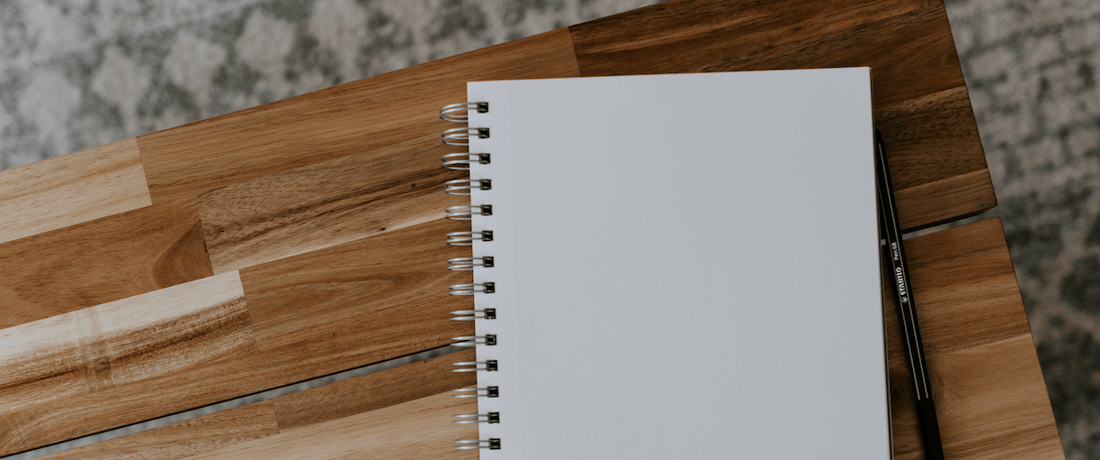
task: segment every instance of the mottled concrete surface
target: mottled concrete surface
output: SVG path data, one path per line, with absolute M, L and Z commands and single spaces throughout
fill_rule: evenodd
M 8 168 L 238 110 L 648 4 L 650 0 L 411 1 L 299 0 L 6 0 L 0 3 L 0 168 Z M 1000 205 L 982 218 L 1002 217 L 1066 452 L 1070 459 L 1100 459 L 1100 192 L 1100 88 L 1100 0 L 947 0 L 946 5 Z
M 1100 459 L 1100 268 L 1100 100 L 1097 78 L 1100 71 L 1100 2 L 1093 0 L 946 0 L 946 6 L 999 203 L 991 212 L 965 222 L 996 216 L 1001 217 L 1066 454 L 1070 460 Z

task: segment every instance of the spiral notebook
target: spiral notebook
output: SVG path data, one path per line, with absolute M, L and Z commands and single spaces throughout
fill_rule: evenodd
M 448 218 L 471 221 L 447 236 L 450 244 L 472 246 L 472 257 L 452 260 L 452 268 L 473 270 L 473 284 L 450 286 L 453 295 L 474 295 L 475 310 L 454 312 L 452 319 L 476 321 L 476 336 L 455 339 L 463 345 L 476 346 L 477 362 L 456 364 L 455 371 L 477 372 L 477 387 L 458 390 L 455 395 L 478 398 L 478 414 L 460 414 L 455 421 L 479 424 L 479 439 L 457 440 L 455 447 L 477 449 L 482 459 L 887 459 L 891 457 L 887 377 L 879 266 L 870 75 L 869 68 L 608 77 L 468 83 L 468 103 L 445 107 L 440 117 L 463 124 L 444 133 L 445 142 L 459 147 L 444 158 L 446 168 L 469 169 L 470 178 L 448 182 L 447 193 L 470 195 L 470 205 L 448 208 Z

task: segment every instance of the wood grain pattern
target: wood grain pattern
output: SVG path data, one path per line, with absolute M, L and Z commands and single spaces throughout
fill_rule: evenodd
M 233 356 L 246 355 L 256 350 L 238 273 L 232 272 L 38 321 L 0 330 L 0 384 L 0 454 L 7 454 L 118 426 L 117 420 L 139 421 L 144 414 L 111 411 L 106 418 L 89 411 L 85 402 L 104 395 L 109 403 L 121 394 L 138 395 L 147 407 L 152 394 L 172 392 L 171 378 Z M 186 398 L 186 393 L 171 395 L 175 398 Z M 144 413 L 160 408 L 146 407 Z
M 285 396 L 272 400 L 278 419 L 280 430 L 284 431 L 312 426 L 420 399 L 442 393 L 451 394 L 451 390 L 476 385 L 476 376 L 471 373 L 451 373 L 452 363 L 476 360 L 475 350 L 465 350 L 459 352 L 415 363 Z
M 196 280 L 213 274 L 205 246 L 199 214 L 192 198 L 173 200 L 0 244 L 0 326 L 4 328 L 42 319 Z
M 244 442 L 277 434 L 279 430 L 271 400 L 257 403 L 121 437 L 42 457 L 49 460 L 161 460 L 178 459 L 213 451 Z
M 469 254 L 469 249 L 445 245 L 444 234 L 463 226 L 447 220 L 439 220 L 242 270 L 241 277 L 250 308 L 258 345 L 262 350 L 309 348 L 309 355 L 298 357 L 302 364 L 349 359 L 344 368 L 351 367 L 449 344 L 449 337 L 473 333 L 472 323 L 450 321 L 449 311 L 473 308 L 472 298 L 464 296 L 450 296 L 447 291 L 447 285 L 468 282 L 471 274 L 447 270 L 446 259 Z
M 897 191 L 895 197 L 898 202 L 906 201 L 907 207 L 898 209 L 901 227 L 909 229 L 916 229 L 947 222 L 978 214 L 995 206 L 996 201 L 988 170 L 979 170 L 950 178 Z
M 0 243 L 151 205 L 151 200 L 135 138 L 118 142 L 6 170 L 0 172 L 0 238 Z
M 477 438 L 477 426 L 452 424 L 452 414 L 476 411 L 476 402 L 454 398 L 447 392 L 373 411 L 281 433 L 275 436 L 233 446 L 222 450 L 187 458 L 193 460 L 253 458 L 297 460 L 307 458 L 334 460 L 390 459 L 395 458 L 424 459 L 478 459 L 478 451 L 457 451 L 453 449 L 453 440 Z
M 434 443 L 421 450 L 425 455 L 412 456 L 423 435 L 430 434 L 435 439 L 456 428 L 450 423 L 451 414 L 477 410 L 472 401 L 450 398 L 450 390 L 476 384 L 473 374 L 450 372 L 452 362 L 475 360 L 474 350 L 467 350 L 261 402 L 47 456 L 45 460 L 108 459 L 175 460 L 205 454 L 204 458 L 259 458 L 258 452 L 268 450 L 274 445 L 297 444 L 298 439 L 305 439 L 308 445 L 320 441 L 339 452 L 355 452 L 371 459 L 390 451 L 395 453 L 388 458 L 471 458 L 450 450 L 450 438 L 442 450 L 434 450 Z M 408 429 L 383 436 L 384 443 L 365 443 L 362 435 L 390 426 L 410 417 L 422 418 Z M 346 436 L 331 436 L 332 422 L 343 420 L 342 426 L 352 419 L 353 434 Z M 316 451 L 296 458 L 342 458 L 338 456 L 322 456 Z M 443 419 L 425 418 L 422 409 L 441 413 Z M 265 438 L 262 442 L 248 443 L 259 438 Z M 453 433 L 462 437 L 471 433 Z M 394 408 L 387 412 L 379 411 L 389 407 Z M 374 423 L 373 428 L 361 422 Z
M 465 82 L 476 80 L 566 77 L 579 76 L 568 31 L 559 30 L 377 76 L 184 126 L 139 137 L 138 142 L 153 201 L 181 195 L 196 196 L 212 189 L 343 156 L 395 147 L 432 152 L 441 150 L 438 111 L 443 105 L 465 100 Z
M 992 219 L 911 239 L 904 242 L 910 261 L 914 297 L 918 306 L 918 314 L 946 456 L 953 459 L 1065 459 L 999 219 Z M 912 379 L 901 343 L 895 301 L 889 295 L 885 304 L 890 373 L 894 459 L 923 459 L 915 408 Z
M 676 0 L 570 27 L 581 72 L 584 76 L 865 66 L 872 68 L 876 125 L 883 132 L 898 193 L 899 213 L 908 217 L 901 223 L 907 232 L 987 210 L 995 206 L 995 198 L 944 8 L 938 1 L 909 0 L 845 2 L 843 6 L 828 2 L 776 2 Z
M 469 274 L 446 270 L 446 258 L 468 255 L 470 250 L 445 245 L 442 235 L 462 225 L 442 219 L 253 267 L 240 272 L 245 312 L 240 320 L 248 324 L 249 347 L 179 371 L 149 366 L 139 382 L 126 373 L 127 381 L 100 386 L 96 392 L 79 392 L 83 367 L 25 378 L 0 387 L 19 392 L 22 401 L 47 393 L 60 395 L 0 415 L 0 456 L 272 388 L 449 344 L 449 337 L 473 334 L 472 323 L 450 321 L 448 311 L 472 308 L 472 299 L 447 295 L 446 285 L 468 281 Z M 200 358 L 202 351 L 190 348 L 204 343 L 175 338 L 174 328 L 190 331 L 186 324 L 158 326 L 163 344 L 147 346 L 141 353 L 171 362 L 173 352 L 182 360 Z M 83 350 L 76 345 L 60 346 L 68 336 L 42 332 L 38 342 L 28 333 L 12 338 L 37 350 Z M 238 272 L 227 273 L 140 296 L 153 299 L 172 289 L 192 289 L 197 309 L 216 298 L 195 287 L 211 280 L 238 279 Z M 95 327 L 108 329 L 125 318 L 103 317 Z M 48 392 L 36 390 L 35 382 L 56 376 Z M 133 312 L 135 317 L 154 314 L 147 310 L 160 307 L 154 301 Z M 0 361 L 0 368 L 28 366 L 29 359 L 15 362 Z M 127 336 L 116 336 L 101 343 L 106 347 L 118 340 L 129 344 Z M 119 369 L 112 362 L 108 371 L 117 381 Z M 85 317 L 77 324 L 93 324 Z M 0 402 L 10 398 L 0 392 Z
M 378 147 L 369 153 L 355 154 L 221 188 L 200 196 L 199 202 L 207 245 L 214 270 L 218 273 L 242 268 L 441 218 L 445 207 L 469 203 L 468 198 L 448 195 L 442 192 L 444 181 L 462 177 L 458 173 L 441 168 L 439 159 L 422 149 L 399 145 Z M 448 124 L 440 121 L 435 126 L 440 132 Z

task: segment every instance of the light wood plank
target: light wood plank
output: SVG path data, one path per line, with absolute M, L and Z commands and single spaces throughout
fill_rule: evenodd
M 468 198 L 448 195 L 443 192 L 443 182 L 463 175 L 441 168 L 439 159 L 410 146 L 393 145 L 284 172 L 215 190 L 200 197 L 199 203 L 207 244 L 214 270 L 219 273 L 243 268 L 442 218 L 446 207 L 470 202 Z M 449 123 L 439 121 L 435 127 L 441 132 Z
M 173 200 L 0 244 L 0 320 L 1 329 L 173 286 L 213 275 L 204 241 L 202 225 L 193 199 Z
M 939 1 L 909 0 L 836 2 L 824 1 L 753 2 L 745 0 L 675 0 L 570 27 L 581 72 L 584 76 L 865 66 L 872 68 L 876 127 L 883 132 L 893 173 L 903 228 L 910 231 L 992 209 L 996 202 L 944 7 Z
M 298 439 L 317 439 L 316 432 L 324 433 L 331 428 L 330 422 L 350 419 L 366 413 L 359 421 L 371 420 L 385 427 L 398 420 L 412 416 L 425 404 L 434 410 L 444 411 L 454 403 L 472 403 L 468 400 L 452 400 L 449 390 L 476 384 L 476 377 L 472 374 L 450 372 L 453 362 L 475 360 L 474 350 L 468 350 L 363 376 L 249 405 L 47 456 L 44 460 L 109 459 L 175 460 L 207 453 L 207 458 L 254 458 L 254 451 L 293 442 Z M 448 411 L 437 425 L 434 420 L 422 420 L 419 425 L 388 438 L 386 449 L 393 451 L 407 445 L 411 450 L 397 453 L 393 458 L 466 458 L 461 455 L 453 456 L 449 444 L 442 450 L 426 449 L 422 457 L 410 457 L 424 433 L 453 429 Z M 364 443 L 362 437 L 378 427 L 365 427 L 357 421 L 352 425 L 364 430 L 353 435 L 325 439 L 325 443 L 340 446 L 339 450 L 378 449 L 380 445 Z M 453 407 L 453 412 L 476 411 L 476 403 L 470 407 Z M 299 458 L 331 458 L 314 453 Z M 379 412 L 387 407 L 402 407 L 388 412 Z M 379 455 L 384 451 L 371 450 L 370 454 Z M 265 437 L 259 444 L 248 442 Z
M 6 170 L 0 172 L 0 217 L 0 243 L 151 205 L 151 200 L 136 140 L 129 139 Z
M 8 454 L 150 418 L 147 414 L 165 415 L 164 408 L 150 404 L 158 393 L 189 404 L 187 392 L 176 392 L 171 379 L 230 357 L 247 355 L 256 349 L 238 272 L 216 276 L 2 330 L 0 336 L 0 390 L 0 454 Z M 120 395 L 131 395 L 146 404 L 129 410 L 108 409 L 97 412 L 88 402 L 104 396 L 102 402 L 118 402 Z
M 1065 459 L 999 219 L 992 219 L 906 240 L 905 245 L 910 262 L 913 290 L 946 456 L 953 459 Z M 896 459 L 919 459 L 923 456 L 914 401 L 913 381 L 906 361 L 893 297 L 888 295 L 885 304 L 891 390 L 893 445 Z
M 929 362 L 937 368 L 936 377 L 941 391 L 934 397 L 955 403 L 946 407 L 942 429 L 948 436 L 944 439 L 945 453 L 948 458 L 960 458 L 990 460 L 999 459 L 1065 460 L 1058 431 L 1053 428 L 1053 418 L 1049 399 L 1032 395 L 1045 395 L 1046 388 L 1030 333 L 1006 341 L 978 346 L 939 356 Z
M 425 157 L 438 157 L 441 150 L 438 111 L 445 104 L 464 101 L 466 81 L 579 76 L 568 31 L 561 29 L 539 35 L 346 84 L 188 125 L 139 137 L 138 142 L 154 202 L 174 196 L 195 196 L 216 188 L 344 156 L 396 147 L 422 152 Z

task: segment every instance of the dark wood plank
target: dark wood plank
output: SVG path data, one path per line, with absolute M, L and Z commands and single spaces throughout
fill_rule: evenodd
M 426 150 L 407 146 L 395 145 L 347 156 L 221 188 L 200 196 L 199 203 L 208 250 L 215 271 L 220 273 L 319 249 L 441 218 L 445 207 L 469 203 L 468 198 L 448 195 L 443 192 L 443 182 L 466 175 L 441 168 L 439 159 Z M 449 123 L 438 121 L 436 129 L 442 131 Z
M 175 196 L 195 196 L 213 189 L 343 156 L 395 147 L 427 152 L 440 150 L 440 126 L 436 113 L 444 104 L 465 101 L 465 82 L 479 80 L 565 77 L 579 76 L 568 31 L 559 30 L 361 80 L 227 115 L 139 137 L 138 142 L 153 202 Z
M 471 296 L 448 296 L 447 285 L 469 282 L 470 272 L 448 271 L 446 259 L 469 254 L 469 248 L 446 246 L 444 234 L 464 226 L 447 220 L 435 221 L 242 270 L 241 277 L 248 300 L 259 347 L 265 350 L 285 348 L 287 353 L 299 353 L 299 361 L 304 364 L 349 360 L 342 367 L 351 367 L 449 344 L 449 337 L 473 334 L 472 323 L 450 321 L 449 311 L 474 308 Z M 355 343 L 343 343 L 346 337 Z
M 199 214 L 192 198 L 173 200 L 0 244 L 0 269 L 4 274 L 0 279 L 0 328 L 5 328 L 153 291 L 213 275 L 205 246 Z
M 905 240 L 918 316 L 947 459 L 1064 459 L 1064 455 L 1002 229 L 998 218 Z M 905 357 L 893 297 L 888 295 L 885 304 L 889 357 L 894 455 L 896 459 L 921 459 L 923 455 L 915 410 L 912 378 Z
M 581 72 L 584 76 L 865 66 L 872 68 L 877 128 L 883 131 L 898 192 L 898 207 L 906 232 L 992 209 L 996 202 L 945 11 L 941 2 L 917 0 L 874 1 L 864 0 L 839 4 L 823 1 L 781 2 L 674 0 L 618 15 L 570 27 Z
M 412 364 L 273 399 L 280 430 L 284 431 L 312 426 L 361 414 L 439 394 L 451 395 L 451 390 L 476 385 L 476 374 L 452 372 L 452 363 L 477 360 L 475 352 L 471 349 Z M 424 425 L 425 431 L 433 427 Z

